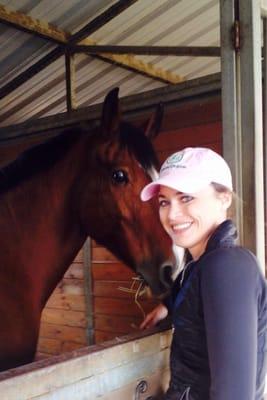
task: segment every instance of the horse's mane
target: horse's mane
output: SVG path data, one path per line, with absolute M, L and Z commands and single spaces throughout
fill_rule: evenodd
M 25 151 L 16 159 L 9 164 L 0 169 L 0 193 L 6 192 L 14 187 L 18 184 L 52 167 L 57 162 L 64 157 L 69 150 L 81 135 L 81 129 L 74 128 L 76 129 L 69 129 L 48 140 L 43 143 L 32 147 Z
M 77 127 L 67 130 L 48 140 L 43 143 L 32 147 L 22 153 L 19 157 L 9 164 L 0 169 L 0 194 L 8 191 L 20 183 L 25 181 L 40 173 L 45 171 L 52 167 L 65 156 L 78 139 L 87 130 Z M 158 165 L 157 159 L 151 143 L 141 130 L 126 122 L 122 122 L 120 126 L 120 131 L 119 140 L 121 148 L 125 148 L 132 153 L 139 163 L 147 170 Z

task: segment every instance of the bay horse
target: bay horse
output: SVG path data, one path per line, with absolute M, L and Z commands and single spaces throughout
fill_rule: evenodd
M 1 236 L 0 259 L 0 370 L 6 370 L 30 362 L 34 359 L 37 343 L 41 313 L 48 299 L 86 239 L 88 235 L 107 248 L 133 270 L 141 275 L 157 296 L 167 291 L 171 283 L 171 274 L 175 265 L 171 241 L 160 225 L 156 202 L 142 203 L 139 198 L 140 190 L 150 181 L 157 165 L 156 158 L 151 142 L 138 128 L 120 119 L 118 91 L 116 87 L 105 97 L 100 127 L 91 128 L 89 124 L 68 129 L 57 136 L 24 152 L 14 161 L 0 170 L 0 228 Z M 153 123 L 148 130 L 153 131 Z

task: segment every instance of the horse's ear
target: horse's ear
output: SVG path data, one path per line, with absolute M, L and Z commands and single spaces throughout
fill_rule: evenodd
M 119 89 L 117 86 L 116 88 L 112 89 L 106 96 L 104 102 L 102 112 L 101 122 L 101 126 L 102 130 L 106 133 L 112 133 L 117 131 L 119 127 L 120 121 L 120 108 L 118 95 Z
M 162 122 L 164 109 L 163 104 L 164 103 L 159 103 L 154 113 L 150 118 L 146 126 L 145 131 L 145 135 L 151 140 L 152 140 L 159 134 Z

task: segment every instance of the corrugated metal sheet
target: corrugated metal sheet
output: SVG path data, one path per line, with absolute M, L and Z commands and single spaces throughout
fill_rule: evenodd
M 164 46 L 219 46 L 219 0 L 139 0 L 118 16 L 106 24 L 91 36 L 98 44 Z M 0 101 L 0 126 L 14 124 L 32 118 L 37 118 L 66 111 L 65 91 L 65 65 L 64 56 L 56 61 Z M 115 86 L 120 86 L 120 95 L 125 96 L 142 92 L 168 84 L 140 74 L 80 53 L 76 58 L 76 78 L 78 107 L 82 107 L 101 102 L 109 89 Z M 63 30 L 74 33 L 117 1 L 103 0 L 40 0 L 0 0 L 0 4 L 14 10 L 22 12 L 42 21 L 51 23 Z M 45 40 L 0 24 L 0 89 L 8 82 L 53 49 L 55 45 Z M 163 70 L 172 72 L 186 79 L 191 79 L 220 71 L 220 58 L 152 56 L 134 56 L 143 61 Z

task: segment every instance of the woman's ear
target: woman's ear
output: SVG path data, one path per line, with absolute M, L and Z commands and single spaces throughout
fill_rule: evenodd
M 227 211 L 230 206 L 231 206 L 232 202 L 232 193 L 227 191 L 220 193 L 220 196 L 219 194 L 222 204 L 223 210 Z

